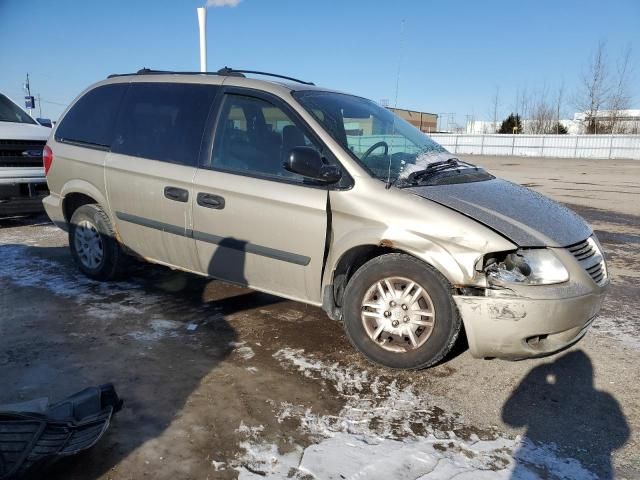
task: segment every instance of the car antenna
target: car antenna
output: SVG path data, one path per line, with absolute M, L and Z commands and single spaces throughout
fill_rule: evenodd
M 402 19 L 400 27 L 400 45 L 399 52 L 398 65 L 396 79 L 396 84 L 394 105 L 394 109 L 397 109 L 398 105 L 399 83 L 402 58 L 404 47 L 403 34 L 404 36 L 404 26 L 406 20 Z M 388 164 L 388 175 L 386 184 L 385 188 L 390 189 L 392 185 L 391 178 L 391 157 L 389 157 Z M 395 112 L 394 117 L 392 129 L 392 138 L 391 142 L 393 147 L 393 137 L 395 134 Z

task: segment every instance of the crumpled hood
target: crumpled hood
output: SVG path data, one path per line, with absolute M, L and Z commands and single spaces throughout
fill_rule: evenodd
M 497 231 L 519 246 L 526 247 L 564 247 L 583 241 L 592 234 L 592 230 L 582 218 L 567 208 L 552 200 L 529 189 L 504 180 L 495 178 L 491 180 L 458 184 L 414 187 L 407 189 L 418 195 L 448 207 L 474 219 Z

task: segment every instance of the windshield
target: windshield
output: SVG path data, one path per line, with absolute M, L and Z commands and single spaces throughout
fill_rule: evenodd
M 32 118 L 4 95 L 0 94 L 0 121 L 18 123 L 37 124 Z
M 422 132 L 390 111 L 369 100 L 360 97 L 330 92 L 303 91 L 294 93 L 297 100 L 318 120 L 331 136 L 348 151 L 377 178 L 387 182 L 407 178 L 411 173 L 425 169 L 431 164 L 448 160 L 452 155 Z

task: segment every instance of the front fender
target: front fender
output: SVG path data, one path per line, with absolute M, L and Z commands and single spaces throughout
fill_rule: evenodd
M 323 288 L 332 283 L 334 272 L 344 254 L 355 247 L 370 245 L 390 248 L 407 253 L 433 266 L 454 286 L 483 286 L 483 277 L 477 275 L 475 269 L 478 259 L 488 252 L 512 250 L 516 246 L 500 235 L 476 221 L 446 207 L 403 190 L 392 188 L 387 190 L 381 182 L 359 179 L 352 190 L 330 192 L 331 207 L 330 236 L 331 242 L 323 276 Z
M 340 260 L 347 252 L 356 247 L 369 245 L 390 248 L 404 252 L 422 260 L 435 268 L 454 285 L 460 285 L 468 283 L 473 276 L 473 267 L 479 254 L 472 253 L 469 257 L 475 259 L 466 263 L 465 268 L 458 263 L 447 249 L 433 239 L 410 231 L 379 225 L 381 226 L 371 226 L 351 231 L 335 240 L 328 257 L 323 280 L 323 286 L 331 284 L 334 272 Z

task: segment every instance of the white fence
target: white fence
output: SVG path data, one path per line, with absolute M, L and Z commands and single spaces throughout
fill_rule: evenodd
M 433 134 L 429 136 L 452 153 L 463 154 L 524 156 L 541 157 L 591 158 L 598 159 L 635 159 L 640 160 L 640 135 L 525 135 L 495 134 L 491 135 L 473 134 Z

